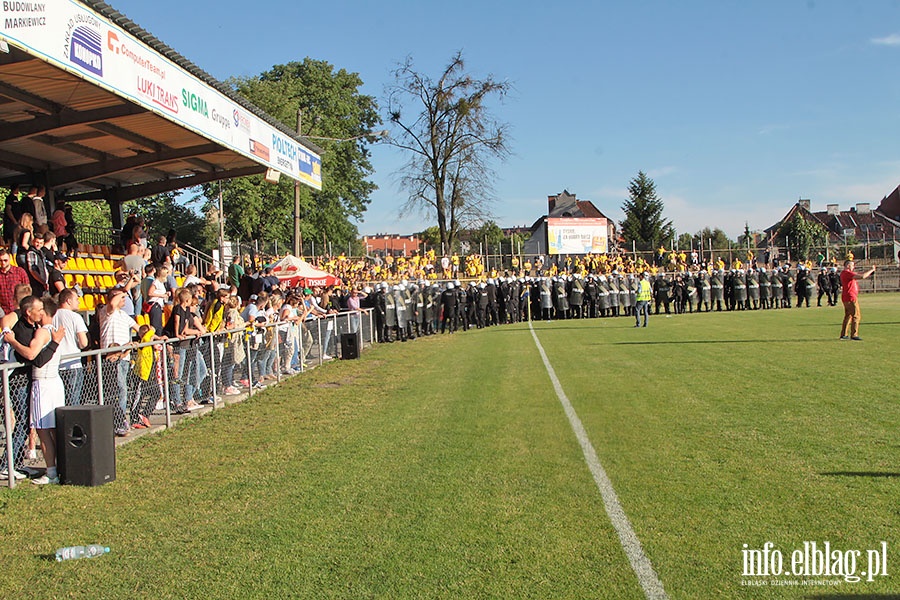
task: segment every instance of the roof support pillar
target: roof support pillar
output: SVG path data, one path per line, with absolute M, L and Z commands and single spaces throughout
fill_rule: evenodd
M 110 188 L 106 194 L 106 200 L 110 208 L 111 219 L 112 227 L 117 230 L 121 230 L 124 225 L 124 219 L 122 209 L 122 201 L 119 199 L 118 188 Z

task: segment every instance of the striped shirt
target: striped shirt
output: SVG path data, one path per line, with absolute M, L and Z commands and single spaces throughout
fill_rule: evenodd
M 105 308 L 98 311 L 100 318 L 100 336 L 101 348 L 106 348 L 125 345 L 132 341 L 132 330 L 138 329 L 138 326 L 134 319 L 129 316 L 122 310 L 116 310 L 110 315 Z

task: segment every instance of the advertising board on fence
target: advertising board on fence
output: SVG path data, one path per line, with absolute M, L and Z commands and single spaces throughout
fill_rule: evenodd
M 547 218 L 548 251 L 549 255 L 574 254 L 600 254 L 608 252 L 608 224 L 606 218 Z
M 87 7 L 72 0 L 45 0 L 41 2 L 21 1 L 0 2 L 0 38 L 53 65 L 110 91 L 253 160 L 277 170 L 316 189 L 322 187 L 321 158 L 298 142 L 202 81 Z

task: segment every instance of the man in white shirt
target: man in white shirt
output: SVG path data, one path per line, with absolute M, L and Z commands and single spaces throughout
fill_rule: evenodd
M 257 295 L 254 294 L 249 297 L 249 302 L 242 312 L 241 315 L 245 322 L 253 322 L 259 313 L 259 306 L 257 306 L 263 302 L 260 302 Z
M 100 342 L 101 348 L 128 346 L 120 351 L 103 355 L 104 391 L 109 398 L 114 397 L 114 390 L 118 390 L 118 412 L 116 416 L 116 435 L 122 437 L 127 436 L 129 429 L 127 418 L 128 384 L 128 376 L 131 366 L 130 359 L 132 334 L 139 331 L 139 325 L 122 310 L 125 303 L 125 290 L 121 288 L 113 288 L 108 291 L 106 306 L 97 311 L 97 316 L 100 320 Z
M 68 356 L 81 352 L 88 344 L 87 327 L 83 318 L 77 311 L 79 302 L 77 293 L 68 287 L 59 293 L 59 308 L 53 318 L 53 328 L 65 327 L 65 336 L 59 344 L 58 352 L 62 356 L 59 367 L 59 372 L 65 388 L 66 405 L 81 405 L 81 400 L 84 378 L 81 358 L 72 358 Z

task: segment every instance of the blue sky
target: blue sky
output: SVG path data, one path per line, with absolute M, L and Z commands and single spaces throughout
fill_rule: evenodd
M 311 57 L 360 74 L 364 92 L 380 99 L 397 63 L 410 55 L 419 70 L 436 75 L 456 50 L 462 50 L 470 72 L 510 80 L 515 92 L 494 112 L 512 126 L 512 157 L 497 167 L 495 214 L 499 226 L 528 225 L 547 211 L 547 196 L 567 189 L 619 222 L 628 183 L 641 169 L 654 179 L 668 216 L 681 233 L 719 226 L 734 239 L 748 223 L 753 231 L 773 225 L 799 198 L 811 198 L 814 211 L 836 202 L 845 209 L 859 202 L 877 203 L 900 183 L 900 20 L 899 0 L 662 1 L 594 2 L 355 1 L 250 3 L 225 0 L 111 0 L 111 5 L 217 78 L 260 73 L 273 65 Z M 434 223 L 427 215 L 398 215 L 405 198 L 394 182 L 403 157 L 388 145 L 373 147 L 376 191 L 359 233 L 412 233 Z

